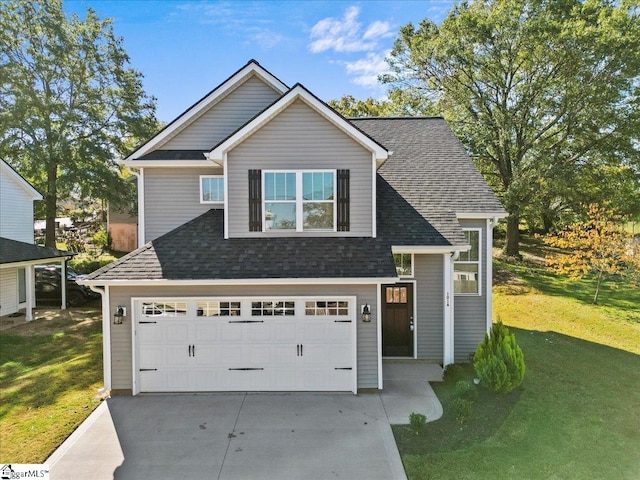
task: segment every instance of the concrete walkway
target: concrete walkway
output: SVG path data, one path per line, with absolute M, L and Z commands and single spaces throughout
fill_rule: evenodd
M 426 416 L 428 422 L 437 420 L 442 416 L 443 412 L 442 406 L 428 382 L 442 380 L 443 371 L 440 365 L 413 360 L 383 360 L 383 389 L 380 395 L 390 424 L 408 424 L 410 413 L 420 413 Z

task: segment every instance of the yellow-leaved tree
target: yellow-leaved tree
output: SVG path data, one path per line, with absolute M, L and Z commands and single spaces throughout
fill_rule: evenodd
M 561 249 L 562 253 L 546 257 L 546 264 L 550 269 L 559 274 L 564 274 L 574 278 L 582 278 L 592 275 L 596 277 L 596 289 L 593 300 L 593 304 L 597 304 L 601 285 L 603 280 L 609 278 L 627 279 L 633 282 L 640 280 L 640 243 L 624 230 L 622 217 L 618 215 L 607 205 L 590 204 L 588 208 L 588 220 L 571 224 L 558 233 L 548 235 L 544 238 L 544 242 L 549 245 Z

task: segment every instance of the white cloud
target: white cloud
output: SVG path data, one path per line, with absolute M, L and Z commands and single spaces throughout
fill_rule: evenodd
M 312 53 L 320 53 L 329 50 L 342 53 L 347 52 L 370 51 L 375 49 L 378 44 L 378 39 L 390 35 L 390 25 L 386 22 L 377 21 L 370 24 L 363 34 L 361 22 L 356 21 L 361 10 L 355 6 L 351 6 L 345 12 L 342 18 L 328 17 L 317 22 L 312 28 L 310 34 L 311 42 L 308 47 Z
M 375 21 L 368 27 L 363 36 L 363 39 L 367 40 L 370 39 L 383 38 L 388 37 L 393 35 L 390 25 L 388 22 Z
M 283 36 L 267 28 L 252 28 L 250 36 L 249 41 L 244 43 L 250 44 L 254 44 L 258 46 L 264 50 L 269 50 L 273 48 L 282 42 L 284 38 Z
M 388 52 L 381 54 L 373 52 L 369 52 L 366 57 L 353 62 L 345 62 L 347 74 L 353 77 L 353 83 L 369 88 L 379 87 L 378 76 L 382 74 L 389 73 L 389 67 L 384 58 Z

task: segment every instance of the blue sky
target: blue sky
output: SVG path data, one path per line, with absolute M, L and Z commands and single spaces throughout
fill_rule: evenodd
M 349 94 L 361 99 L 371 96 L 379 99 L 386 92 L 375 79 L 386 67 L 384 57 L 391 48 L 400 27 L 410 22 L 417 24 L 426 17 L 439 23 L 453 4 L 453 0 L 346 1 L 342 0 L 272 1 L 235 1 L 65 0 L 64 9 L 68 14 L 75 13 L 84 18 L 87 6 L 93 8 L 101 18 L 112 18 L 115 33 L 124 38 L 124 47 L 131 58 L 131 65 L 143 74 L 145 91 L 157 98 L 157 117 L 167 123 L 253 58 L 289 86 L 299 82 L 325 101 Z

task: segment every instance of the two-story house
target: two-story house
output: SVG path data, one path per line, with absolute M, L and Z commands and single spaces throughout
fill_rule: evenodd
M 383 388 L 382 358 L 422 359 L 445 364 L 469 358 L 491 323 L 492 228 L 506 213 L 442 118 L 345 119 L 301 85 L 288 86 L 252 60 L 123 160 L 138 175 L 139 249 L 89 276 L 84 282 L 103 294 L 104 362 L 105 390 L 128 392 L 209 391 L 352 391 Z
M 64 275 L 65 260 L 72 257 L 69 253 L 55 249 L 42 247 L 34 244 L 34 228 L 33 201 L 42 200 L 42 195 L 4 161 L 0 159 L 0 316 L 10 315 L 24 309 L 26 322 L 32 320 L 32 313 L 35 303 L 34 265 L 44 263 L 60 263 Z M 65 286 L 62 288 L 62 309 L 66 305 L 65 296 Z

